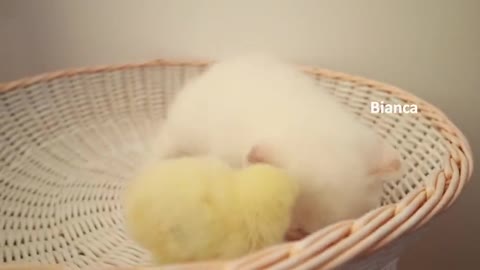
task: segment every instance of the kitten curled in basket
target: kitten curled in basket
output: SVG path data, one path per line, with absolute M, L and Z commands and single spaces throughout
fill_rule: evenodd
M 355 218 L 379 205 L 384 179 L 400 170 L 400 160 L 395 151 L 371 130 L 362 124 L 309 76 L 302 72 L 296 67 L 267 54 L 251 53 L 224 60 L 213 65 L 201 75 L 186 84 L 175 97 L 168 111 L 167 117 L 160 131 L 156 145 L 157 157 L 164 158 L 186 155 L 198 155 L 207 154 L 223 159 L 233 166 L 241 167 L 254 163 L 265 163 L 285 169 L 299 181 L 300 189 L 287 239 L 292 240 L 298 239 L 327 225 L 340 220 Z

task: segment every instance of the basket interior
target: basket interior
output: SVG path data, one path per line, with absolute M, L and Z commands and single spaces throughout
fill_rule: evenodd
M 123 188 L 144 155 L 150 148 L 149 143 L 160 126 L 169 102 L 186 81 L 200 74 L 205 68 L 200 66 L 170 66 L 147 66 L 99 72 L 84 72 L 37 83 L 0 93 L 0 249 L 3 263 L 24 262 L 59 263 L 73 269 L 112 265 L 120 266 L 149 263 L 150 256 L 125 235 L 120 201 Z M 401 153 L 404 165 L 407 169 L 401 178 L 385 184 L 383 196 L 379 204 L 395 203 L 402 199 L 409 191 L 425 183 L 445 163 L 446 144 L 438 131 L 433 128 L 428 118 L 421 114 L 370 114 L 369 101 L 381 101 L 400 104 L 404 101 L 386 92 L 370 86 L 315 74 L 318 84 L 323 86 L 363 122 L 376 130 Z

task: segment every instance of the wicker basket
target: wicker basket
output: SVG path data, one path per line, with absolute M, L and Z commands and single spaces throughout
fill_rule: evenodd
M 146 63 L 62 71 L 24 79 L 0 85 L 0 251 L 3 261 L 0 267 L 26 266 L 30 270 L 36 264 L 56 264 L 59 269 L 140 269 L 139 265 L 148 265 L 150 256 L 125 235 L 119 196 L 127 181 L 149 147 L 149 143 L 175 93 L 185 81 L 198 75 L 208 66 L 208 62 L 179 62 L 158 60 Z M 346 220 L 323 229 L 300 241 L 272 247 L 234 261 L 160 267 L 156 269 L 395 269 L 399 255 L 411 239 L 418 235 L 420 227 L 454 202 L 472 173 L 473 166 L 471 150 L 465 137 L 445 115 L 433 106 L 409 93 L 394 87 L 362 78 L 326 70 L 302 67 L 361 119 L 376 130 L 401 153 L 406 171 L 402 178 L 385 185 L 382 206 L 354 220 Z M 369 108 L 370 101 L 381 101 L 399 104 L 418 104 L 419 114 L 371 114 Z

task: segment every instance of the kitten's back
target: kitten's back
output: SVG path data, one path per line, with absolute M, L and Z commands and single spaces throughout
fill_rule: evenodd
M 300 71 L 270 55 L 257 53 L 232 58 L 215 64 L 202 75 L 188 83 L 175 99 L 170 109 L 168 123 L 178 140 L 190 145 L 184 147 L 198 151 L 239 151 L 238 148 L 247 148 L 257 141 L 267 139 L 280 141 L 276 143 L 293 144 L 299 140 L 324 141 L 332 140 L 342 143 L 348 143 L 352 133 L 358 125 L 336 101 L 323 89 Z M 238 155 L 238 153 L 223 153 L 230 156 Z

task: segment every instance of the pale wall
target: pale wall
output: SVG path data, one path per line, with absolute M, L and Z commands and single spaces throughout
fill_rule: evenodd
M 128 62 L 168 56 L 209 58 L 255 48 L 275 51 L 293 60 L 366 76 L 403 87 L 439 106 L 451 117 L 466 134 L 479 158 L 480 127 L 477 123 L 480 116 L 480 64 L 480 1 L 405 0 L 323 1 L 142 1 L 47 1 L 16 1 L 0 0 L 0 81 L 65 67 Z M 480 264 L 480 252 L 475 250 L 480 242 L 480 217 L 477 213 L 480 206 L 480 184 L 475 180 L 452 210 L 434 223 L 425 238 L 402 258 L 402 269 L 474 269 L 473 263 Z

